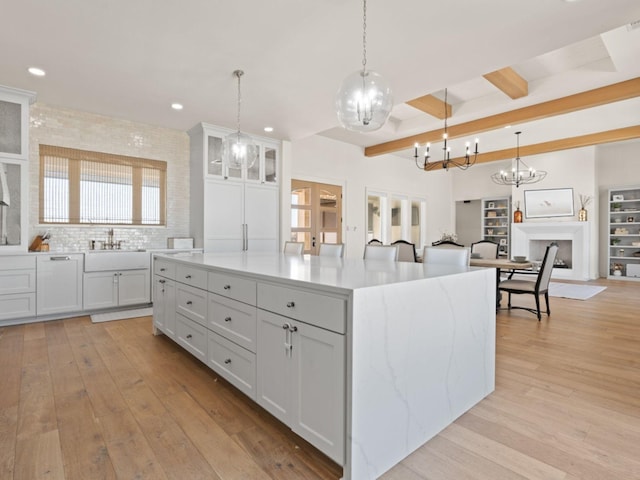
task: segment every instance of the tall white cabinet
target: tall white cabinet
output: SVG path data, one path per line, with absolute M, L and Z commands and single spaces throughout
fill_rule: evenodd
M 634 187 L 622 187 L 609 190 L 608 254 L 609 268 L 609 278 L 640 281 L 640 186 Z
M 280 149 L 280 142 L 269 138 L 254 137 L 260 148 L 259 160 L 250 168 L 236 169 L 227 168 L 221 161 L 223 137 L 234 131 L 202 123 L 190 129 L 191 173 L 190 224 L 196 247 L 203 248 L 205 252 L 222 252 L 248 250 L 263 251 L 277 251 L 279 247 L 279 185 L 278 180 Z

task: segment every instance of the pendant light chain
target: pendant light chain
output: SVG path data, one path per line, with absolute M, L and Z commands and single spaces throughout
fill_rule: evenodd
M 367 61 L 366 54 L 366 35 L 367 19 L 366 10 L 367 12 L 366 4 L 367 4 L 366 0 L 363 0 L 363 58 L 362 62 L 363 68 L 363 72 L 366 72 L 366 65 Z
M 236 74 L 238 84 L 237 103 L 237 131 L 239 135 L 240 133 L 240 127 L 241 105 L 241 76 L 245 73 L 241 70 L 238 70 L 234 71 L 235 76 Z

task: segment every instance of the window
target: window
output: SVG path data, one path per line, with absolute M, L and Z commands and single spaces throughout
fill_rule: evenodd
M 367 190 L 367 242 L 373 239 L 377 239 L 386 244 L 399 240 L 404 240 L 415 244 L 417 249 L 422 249 L 426 235 L 426 199 L 419 197 L 410 197 L 389 192 Z
M 127 225 L 166 225 L 166 162 L 111 154 L 44 145 L 40 145 L 40 195 L 39 220 L 41 224 L 104 224 Z

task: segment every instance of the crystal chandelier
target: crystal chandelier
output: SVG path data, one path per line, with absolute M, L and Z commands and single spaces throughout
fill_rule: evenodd
M 475 147 L 473 152 L 470 151 L 470 143 L 466 142 L 464 161 L 449 158 L 451 149 L 448 143 L 447 105 L 448 95 L 447 90 L 445 87 L 444 109 L 445 113 L 444 117 L 443 150 L 443 157 L 441 161 L 435 161 L 429 162 L 430 156 L 430 143 L 425 144 L 425 151 L 422 157 L 418 155 L 419 144 L 416 143 L 414 147 L 414 157 L 417 167 L 425 171 L 429 171 L 441 168 L 447 170 L 452 167 L 455 167 L 463 170 L 467 169 L 476 163 L 477 158 L 479 151 L 478 149 L 479 139 L 475 138 Z
M 363 0 L 363 52 L 362 69 L 351 74 L 344 79 L 336 95 L 335 101 L 338 118 L 342 126 L 348 130 L 360 132 L 368 132 L 380 129 L 386 121 L 393 106 L 393 99 L 391 89 L 384 78 L 377 73 L 366 68 L 367 61 L 366 56 L 366 0 Z
M 259 148 L 251 136 L 241 132 L 240 127 L 241 93 L 240 82 L 241 76 L 245 73 L 241 70 L 234 70 L 233 75 L 237 77 L 237 89 L 238 93 L 237 100 L 237 131 L 228 135 L 223 139 L 222 152 L 222 163 L 230 168 L 234 169 L 251 168 L 255 163 L 259 156 Z
M 546 177 L 547 173 L 546 171 L 540 171 L 528 166 L 524 161 L 520 159 L 519 148 L 519 137 L 522 132 L 519 131 L 514 133 L 517 137 L 516 157 L 513 161 L 511 170 L 502 170 L 493 174 L 491 177 L 495 184 L 514 186 L 517 188 L 522 184 L 529 184 L 536 183 L 542 180 Z

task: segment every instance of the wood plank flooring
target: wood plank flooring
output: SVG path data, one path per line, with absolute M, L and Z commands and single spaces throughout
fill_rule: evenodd
M 150 317 L 93 324 L 87 316 L 58 321 L 0 328 L 0 480 L 51 479 L 339 479 L 342 470 L 164 336 L 152 337 Z M 387 480 L 640 479 L 640 283 L 600 280 L 588 283 L 608 286 L 607 290 L 586 301 L 551 298 L 552 315 L 538 322 L 533 314 L 519 310 L 498 313 L 496 391 L 382 477 Z

